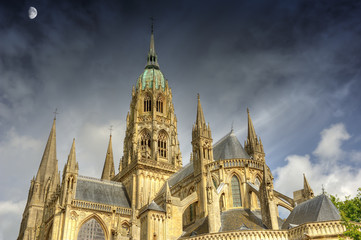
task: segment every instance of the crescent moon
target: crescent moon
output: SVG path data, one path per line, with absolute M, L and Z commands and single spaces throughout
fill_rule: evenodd
M 30 7 L 28 11 L 29 18 L 32 19 L 36 18 L 37 14 L 37 9 L 34 7 Z

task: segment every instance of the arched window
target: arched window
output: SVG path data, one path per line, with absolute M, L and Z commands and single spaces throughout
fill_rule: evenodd
M 151 100 L 150 96 L 147 95 L 144 99 L 144 112 L 148 112 L 151 111 L 152 103 L 151 105 Z
M 147 130 L 143 130 L 143 132 L 141 134 L 140 144 L 141 146 L 141 155 L 144 157 L 150 157 L 151 149 L 151 137 Z
M 162 113 L 163 113 L 163 98 L 160 96 L 159 96 L 156 103 L 156 111 Z
M 100 224 L 96 219 L 92 218 L 83 224 L 79 231 L 77 240 L 105 240 L 105 235 L 103 230 Z
M 241 207 L 242 205 L 241 194 L 240 187 L 240 183 L 237 177 L 235 176 L 233 176 L 231 180 L 232 197 L 233 201 L 233 207 Z
M 258 185 L 258 189 L 260 186 L 260 180 L 257 178 L 256 178 L 254 183 L 257 187 Z M 258 207 L 261 207 L 260 201 L 257 195 L 256 196 Z
M 167 156 L 167 137 L 166 133 L 162 131 L 162 132 L 159 133 L 158 138 L 158 153 L 159 157 L 164 158 L 168 157 Z

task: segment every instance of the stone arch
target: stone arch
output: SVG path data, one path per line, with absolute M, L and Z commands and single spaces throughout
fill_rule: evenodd
M 164 113 L 164 105 L 165 99 L 163 95 L 164 94 L 159 93 L 156 99 L 156 111 L 162 113 Z
M 131 226 L 129 222 L 125 220 L 121 222 L 121 235 L 125 236 L 129 236 L 130 234 L 130 228 Z
M 158 133 L 157 143 L 158 155 L 161 158 L 167 159 L 169 154 L 168 155 L 169 141 L 169 137 L 166 131 L 162 129 Z
M 151 141 L 152 143 L 151 132 L 147 129 L 145 128 L 141 130 L 139 137 L 139 145 L 142 158 L 147 158 L 147 159 L 151 157 Z
M 109 234 L 107 230 L 107 227 L 105 223 L 102 219 L 101 217 L 100 217 L 96 214 L 91 214 L 91 215 L 82 220 L 78 225 L 77 231 L 76 232 L 76 236 L 77 240 L 81 240 L 83 239 L 79 239 L 79 233 L 83 225 L 87 223 L 87 222 L 92 220 L 93 219 L 98 223 L 103 231 L 104 235 L 104 239 L 107 240 L 109 239 Z
M 146 112 L 150 112 L 152 109 L 152 94 L 150 92 L 146 92 L 144 95 L 143 100 L 143 111 Z

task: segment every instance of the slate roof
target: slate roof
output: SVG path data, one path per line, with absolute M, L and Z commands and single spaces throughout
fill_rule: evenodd
M 238 159 L 243 158 L 250 159 L 250 157 L 246 152 L 232 130 L 232 131 L 225 136 L 216 143 L 213 146 L 213 154 L 214 160 L 229 159 Z
M 116 182 L 87 177 L 79 176 L 77 182 L 76 192 L 75 199 L 80 200 L 116 206 L 130 208 L 130 202 L 125 188 L 123 184 L 119 182 Z
M 341 218 L 338 210 L 331 201 L 326 195 L 322 194 L 322 195 L 316 197 L 312 199 L 306 201 L 296 206 L 290 214 L 282 226 L 282 229 L 287 229 L 291 226 L 289 224 L 298 225 L 308 222 L 330 221 L 335 220 L 340 220 Z
M 262 222 L 262 217 L 260 211 L 253 211 L 242 209 L 231 209 L 221 213 L 221 227 L 219 232 L 238 231 L 257 230 L 262 230 L 266 229 Z M 208 217 L 198 220 L 193 224 L 186 227 L 185 231 L 182 237 L 189 237 L 192 233 L 198 235 L 208 233 Z
M 181 169 L 176 173 L 171 176 L 168 181 L 170 187 L 174 186 L 174 185 L 184 179 L 188 176 L 194 172 L 193 163 L 189 163 Z

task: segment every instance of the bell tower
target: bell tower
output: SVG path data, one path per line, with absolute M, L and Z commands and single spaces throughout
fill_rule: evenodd
M 139 77 L 136 85 L 132 90 L 132 97 L 128 114 L 126 120 L 126 132 L 124 141 L 123 156 L 119 168 L 119 173 L 114 179 L 120 181 L 125 185 L 132 203 L 138 209 L 145 205 L 149 199 L 153 199 L 164 183 L 169 177 L 182 167 L 182 160 L 179 145 L 177 130 L 177 119 L 174 112 L 174 106 L 172 102 L 172 93 L 167 81 L 160 70 L 157 56 L 154 45 L 154 41 L 153 24 L 152 27 L 149 51 L 147 57 L 147 63 L 143 72 Z M 135 178 L 133 181 L 133 174 Z

